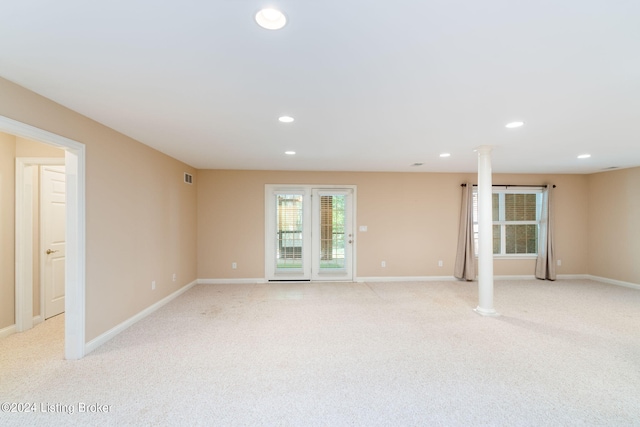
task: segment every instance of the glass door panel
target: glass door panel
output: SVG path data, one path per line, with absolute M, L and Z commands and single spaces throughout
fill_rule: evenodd
M 313 205 L 313 233 L 312 276 L 313 280 L 352 280 L 351 263 L 353 242 L 351 212 L 351 190 L 339 189 L 332 190 L 314 189 L 312 193 Z
M 298 187 L 285 187 L 265 186 L 265 273 L 267 280 L 310 280 L 311 272 L 311 252 L 310 248 L 311 236 L 311 215 L 310 211 L 311 201 L 310 190 Z
M 342 195 L 328 195 L 326 196 L 320 196 L 320 262 L 320 269 L 345 269 L 345 202 L 346 196 Z
M 276 240 L 277 244 L 276 255 L 276 269 L 291 269 L 287 271 L 302 270 L 303 264 L 303 195 L 292 195 L 278 194 L 276 204 Z

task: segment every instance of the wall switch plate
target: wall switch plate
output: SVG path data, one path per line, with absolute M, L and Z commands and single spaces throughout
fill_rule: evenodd
M 362 232 L 366 232 L 368 229 L 369 228 L 365 225 L 361 225 L 360 227 L 359 225 L 359 231 Z
M 561 266 L 562 264 L 562 262 L 559 258 L 557 261 L 557 266 Z
M 234 262 L 232 264 L 232 269 L 237 269 L 237 264 L 238 263 Z
M 174 283 L 177 279 L 177 276 L 175 272 L 172 276 L 172 280 Z
M 154 290 L 156 289 L 156 282 L 155 280 L 151 282 L 151 289 Z
M 443 262 L 444 261 L 440 260 L 438 262 L 438 267 L 443 267 Z
M 381 267 L 384 267 L 382 268 L 386 267 L 386 261 L 382 261 L 381 263 Z

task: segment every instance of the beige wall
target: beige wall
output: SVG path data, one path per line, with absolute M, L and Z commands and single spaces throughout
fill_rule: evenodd
M 588 256 L 589 274 L 596 276 L 632 283 L 640 284 L 640 167 L 593 174 L 588 177 L 589 191 L 589 201 L 588 205 L 589 223 L 588 231 L 589 239 L 589 249 Z
M 16 145 L 14 136 L 0 133 L 0 329 L 13 325 L 15 321 L 15 254 L 15 220 L 15 210 L 14 206 L 15 196 L 15 157 Z
M 452 276 L 460 201 L 460 183 L 466 180 L 475 181 L 475 174 L 234 171 L 198 171 L 91 120 L 7 81 L 0 78 L 0 115 L 14 119 L 86 144 L 86 249 L 86 339 L 91 340 L 199 277 L 204 278 L 264 278 L 264 184 L 341 184 L 358 186 L 356 225 L 368 225 L 368 232 L 358 232 L 357 276 L 361 277 L 380 276 Z M 638 185 L 640 168 L 592 175 L 494 175 L 494 184 L 556 184 L 556 253 L 562 263 L 558 274 L 590 274 L 639 283 L 638 258 Z M 5 160 L 16 155 L 15 140 L 0 139 L 0 185 L 3 208 L 0 214 L 1 252 L 0 327 L 13 323 L 13 209 L 4 209 L 14 198 L 14 162 Z M 534 261 L 496 260 L 496 275 L 532 275 Z M 194 186 L 182 183 L 184 171 L 194 174 Z M 19 147 L 21 156 L 28 156 L 33 147 L 28 144 Z M 150 282 L 157 281 L 157 289 L 152 292 Z M 238 262 L 237 270 L 231 270 L 231 262 Z M 381 259 L 387 262 L 387 268 L 380 267 Z M 445 261 L 442 268 L 437 266 L 438 259 Z M 170 280 L 173 273 L 177 273 L 177 282 Z
M 15 137 L 16 143 L 16 157 L 48 158 L 50 157 L 57 158 L 64 158 L 65 154 L 64 150 L 57 147 L 20 137 Z
M 64 157 L 64 151 L 55 147 L 4 133 L 0 133 L 0 157 L 2 181 L 2 208 L 0 214 L 2 224 L 0 228 L 2 235 L 2 245 L 0 249 L 2 258 L 2 281 L 0 285 L 0 293 L 3 297 L 0 303 L 0 329 L 14 324 L 15 320 L 15 220 L 15 157 Z M 33 183 L 34 187 L 33 212 L 33 315 L 37 317 L 40 313 L 40 297 L 39 204 L 39 195 L 38 191 L 39 179 L 39 171 L 34 168 Z
M 466 180 L 476 181 L 476 174 L 412 173 L 363 173 L 201 170 L 198 177 L 198 278 L 264 278 L 264 184 L 340 184 L 357 186 L 357 226 L 366 225 L 368 232 L 357 232 L 357 277 L 452 276 L 456 250 L 461 193 L 460 184 Z M 583 175 L 494 175 L 494 184 L 556 184 L 556 248 L 563 265 L 557 269 L 559 274 L 585 274 L 587 270 L 586 260 L 587 194 L 587 177 Z M 496 260 L 494 270 L 496 275 L 534 275 L 535 260 Z M 231 268 L 231 262 L 239 263 L 236 271 Z M 438 267 L 438 260 L 443 260 L 443 268 Z M 381 267 L 382 260 L 386 261 L 386 268 Z
M 0 78 L 0 115 L 46 130 L 82 143 L 86 145 L 86 340 L 91 340 L 196 279 L 196 185 L 183 184 L 183 172 L 193 173 L 197 181 L 196 171 L 192 168 L 91 120 L 7 81 Z M 156 291 L 151 290 L 151 280 L 157 281 Z M 172 282 L 172 273 L 177 273 L 177 282 Z

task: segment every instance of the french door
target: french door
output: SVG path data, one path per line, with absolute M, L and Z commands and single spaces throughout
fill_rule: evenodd
M 289 280 L 340 280 L 353 281 L 354 249 L 355 245 L 353 221 L 354 215 L 354 187 L 284 186 L 267 185 L 265 192 L 266 207 L 265 266 L 267 279 L 276 281 Z

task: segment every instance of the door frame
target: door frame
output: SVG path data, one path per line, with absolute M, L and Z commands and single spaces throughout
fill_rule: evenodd
M 280 280 L 285 281 L 289 280 L 284 276 L 280 279 L 275 279 L 274 274 L 273 260 L 275 257 L 275 248 L 270 243 L 271 236 L 270 232 L 273 228 L 273 224 L 269 222 L 275 217 L 269 214 L 271 205 L 270 198 L 274 192 L 286 192 L 291 191 L 293 195 L 297 192 L 303 192 L 310 196 L 313 189 L 324 190 L 352 190 L 352 226 L 353 234 L 351 274 L 351 279 L 337 279 L 332 281 L 343 281 L 355 282 L 357 275 L 357 237 L 355 232 L 356 228 L 357 208 L 357 185 L 318 184 L 314 185 L 306 184 L 265 184 L 264 216 L 265 220 L 265 238 L 264 242 L 265 248 L 265 281 L 269 282 L 271 280 L 276 281 Z M 304 221 L 308 222 L 308 232 L 310 235 L 312 226 L 311 220 L 311 205 L 304 214 Z M 298 281 L 314 281 L 311 273 L 309 279 L 301 279 Z
M 85 356 L 85 293 L 86 244 L 85 227 L 86 222 L 85 209 L 85 180 L 86 160 L 85 145 L 70 139 L 0 115 L 0 132 L 6 133 L 55 146 L 65 150 L 64 162 L 65 166 L 67 202 L 66 229 L 67 255 L 65 267 L 65 359 L 79 359 Z M 21 331 L 33 321 L 32 311 L 26 307 L 33 304 L 32 281 L 28 281 L 32 273 L 25 272 L 25 258 L 27 254 L 25 247 L 29 240 L 28 236 L 32 236 L 32 222 L 26 222 L 23 216 L 25 207 L 24 180 L 26 163 L 16 160 L 16 223 L 15 254 L 16 260 L 15 279 L 15 312 L 16 330 Z M 31 311 L 31 318 L 24 313 Z
M 33 312 L 33 286 L 27 285 L 33 282 L 33 266 L 35 262 L 33 258 L 33 219 L 35 211 L 32 203 L 35 191 L 33 179 L 33 169 L 45 165 L 64 165 L 65 158 L 44 158 L 16 157 L 16 176 L 15 229 L 16 233 L 15 242 L 16 246 L 15 253 L 15 280 L 16 289 L 15 296 L 16 300 L 15 317 L 17 333 L 26 331 L 44 320 L 44 301 L 42 277 L 42 271 L 40 271 L 40 316 L 34 319 Z

